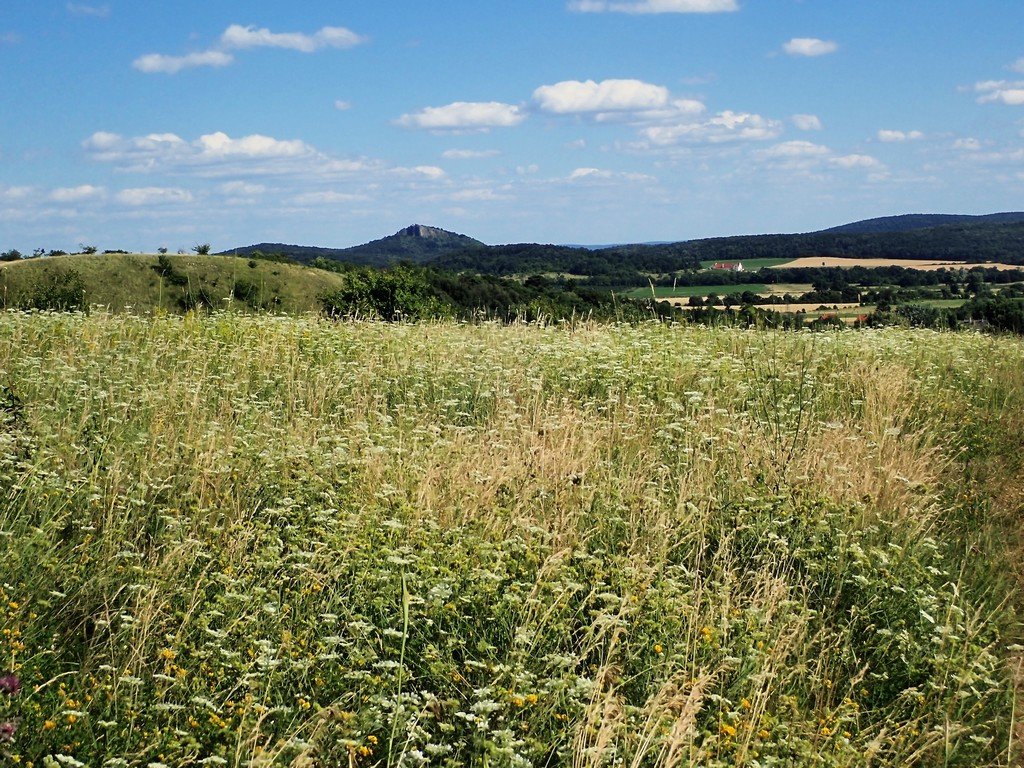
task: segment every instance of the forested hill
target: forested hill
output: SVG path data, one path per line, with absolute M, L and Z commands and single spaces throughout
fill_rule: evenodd
M 910 214 L 869 219 L 826 229 L 818 233 L 835 233 L 858 234 L 886 232 L 901 232 L 945 226 L 975 224 L 1003 224 L 1024 222 L 1024 212 L 1005 212 L 984 215 L 928 214 Z
M 767 259 L 793 259 L 808 256 L 833 256 L 898 259 L 936 259 L 964 262 L 998 262 L 1024 265 L 1024 213 L 1009 213 L 978 217 L 914 215 L 864 221 L 821 232 L 722 237 L 663 244 L 621 245 L 599 249 L 530 243 L 488 246 L 473 238 L 437 228 L 414 225 L 385 238 L 351 248 L 337 249 L 267 243 L 229 250 L 232 255 L 279 254 L 306 264 L 320 258 L 360 265 L 382 266 L 408 262 L 454 271 L 496 275 L 563 274 L 596 277 L 599 284 L 643 284 L 649 274 L 663 274 L 698 268 L 704 262 Z M 951 219 L 956 222 L 924 227 L 919 225 Z
M 965 262 L 994 262 L 1024 264 L 1024 221 L 1007 223 L 983 221 L 979 223 L 958 224 L 897 232 L 855 233 L 829 232 L 723 237 L 660 245 L 619 246 L 598 250 L 529 244 L 500 246 L 448 253 L 426 262 L 438 268 L 498 275 L 544 273 L 562 273 L 605 277 L 611 282 L 650 273 L 664 273 L 696 268 L 705 261 L 748 261 L 756 259 L 792 259 L 808 256 L 833 256 L 898 259 L 935 259 Z
M 291 245 L 276 243 L 264 243 L 232 249 L 221 255 L 249 256 L 255 253 L 270 254 L 281 254 L 301 263 L 309 263 L 318 258 L 323 258 L 360 265 L 385 266 L 401 262 L 422 263 L 433 260 L 451 251 L 471 251 L 486 247 L 483 243 L 473 238 L 434 227 L 425 226 L 416 224 L 405 228 L 392 235 L 357 246 L 341 249 Z

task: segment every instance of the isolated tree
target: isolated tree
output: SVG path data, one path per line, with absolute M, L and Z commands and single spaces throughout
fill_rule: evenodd
M 97 246 L 81 244 L 80 242 L 80 252 L 83 254 L 89 255 L 97 253 L 98 247 Z
M 165 247 L 159 247 L 157 250 L 159 254 L 163 255 L 167 254 L 169 248 Z
M 14 261 L 21 260 L 23 257 L 19 251 L 15 249 L 11 249 L 0 254 L 0 261 Z
M 194 245 L 192 249 L 197 255 L 209 255 L 211 250 L 211 245 L 208 243 Z

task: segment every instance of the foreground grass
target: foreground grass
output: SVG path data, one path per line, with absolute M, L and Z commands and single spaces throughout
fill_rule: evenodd
M 36 766 L 347 765 L 544 766 L 1005 765 L 1011 740 L 1014 575 L 1005 558 L 1008 514 L 1021 509 L 1018 437 L 1024 410 L 1024 346 L 1019 340 L 892 330 L 821 335 L 675 328 L 334 324 L 314 319 L 228 316 L 205 318 L 4 314 L 0 321 L 0 658 L 23 682 L 21 694 L 0 700 L 0 719 L 18 724 L 7 758 Z

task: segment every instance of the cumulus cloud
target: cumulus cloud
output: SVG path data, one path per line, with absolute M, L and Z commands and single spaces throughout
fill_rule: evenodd
M 130 206 L 142 206 L 162 204 L 185 203 L 191 202 L 193 198 L 190 192 L 179 188 L 147 187 L 124 189 L 116 194 L 115 198 L 119 203 Z
M 266 158 L 293 157 L 311 154 L 313 150 L 310 146 L 299 140 L 278 140 L 267 136 L 256 134 L 238 139 L 233 139 L 222 131 L 216 133 L 200 136 L 198 143 L 202 155 L 211 158 L 242 157 L 253 158 Z
M 311 35 L 296 32 L 282 33 L 274 33 L 268 29 L 233 24 L 221 35 L 221 43 L 227 49 L 244 49 L 260 47 L 282 48 L 306 53 L 310 53 L 326 48 L 350 48 L 366 41 L 363 37 L 344 27 L 324 27 Z
M 981 142 L 978 139 L 969 137 L 956 140 L 953 145 L 955 149 L 967 151 L 977 151 L 981 150 L 982 146 Z
M 62 188 L 58 188 L 51 191 L 48 198 L 52 201 L 61 203 L 76 202 L 98 199 L 104 197 L 106 193 L 105 188 L 91 185 L 81 185 L 76 187 Z
M 869 168 L 878 168 L 883 165 L 875 158 L 868 155 L 860 154 L 851 154 L 830 159 L 831 164 L 842 169 Z
M 974 89 L 980 95 L 977 100 L 981 104 L 997 102 L 1013 106 L 1024 105 L 1024 81 L 1009 81 L 1003 80 L 982 81 L 975 84 Z
M 294 197 L 294 202 L 301 205 L 327 205 L 362 201 L 366 199 L 364 195 L 348 193 L 343 193 L 331 190 L 325 191 L 304 193 Z
M 527 116 L 520 106 L 498 102 L 456 102 L 440 107 L 428 107 L 416 113 L 404 114 L 397 122 L 406 127 L 433 130 L 486 130 L 497 127 L 513 127 L 524 121 Z
M 818 131 L 823 129 L 822 121 L 815 115 L 811 114 L 796 114 L 791 117 L 792 124 L 798 129 L 804 131 Z
M 109 5 L 103 5 L 95 6 L 84 4 L 70 2 L 65 5 L 67 10 L 71 15 L 80 16 L 102 18 L 109 16 L 111 10 Z
M 430 180 L 437 180 L 445 177 L 446 173 L 443 169 L 433 166 L 420 165 L 413 167 L 398 167 L 391 170 L 393 174 L 406 177 L 413 177 L 422 178 Z
M 235 196 L 255 196 L 263 193 L 267 190 L 264 185 L 241 181 L 232 181 L 220 185 L 219 188 L 222 193 Z
M 1024 73 L 1024 56 L 1012 64 L 1010 68 L 1015 72 Z
M 335 100 L 334 105 L 335 109 L 341 111 L 346 111 L 352 108 L 352 103 L 347 101 L 341 100 Z
M 668 88 L 633 79 L 609 79 L 601 82 L 589 81 L 564 81 L 551 85 L 544 85 L 534 90 L 533 99 L 543 111 L 558 114 L 569 114 L 654 109 L 666 106 L 670 100 Z
M 591 167 L 582 167 L 576 169 L 570 173 L 566 180 L 573 182 L 584 180 L 620 180 L 633 182 L 650 181 L 656 181 L 655 177 L 640 173 L 624 172 L 618 172 Z
M 201 67 L 223 67 L 233 63 L 234 57 L 230 54 L 222 51 L 210 50 L 178 56 L 172 56 L 160 54 L 150 54 L 144 55 L 134 60 L 132 66 L 143 73 L 156 73 L 175 74 L 185 69 Z
M 844 169 L 868 169 L 884 173 L 886 167 L 875 158 L 862 154 L 837 155 L 830 147 L 803 140 L 793 140 L 780 143 L 754 153 L 753 157 L 771 168 L 806 174 L 815 173 L 823 168 Z
M 0 199 L 11 201 L 16 201 L 28 198 L 34 190 L 30 187 L 25 186 L 11 187 L 5 187 L 0 184 Z
M 783 45 L 783 50 L 788 54 L 794 56 L 815 57 L 833 53 L 838 50 L 838 44 L 833 41 L 828 41 L 815 38 L 794 38 Z
M 630 2 L 617 2 L 613 0 L 571 0 L 567 6 L 571 11 L 585 13 L 617 12 L 637 14 L 684 13 L 708 13 L 731 12 L 739 10 L 738 0 L 634 0 Z
M 223 132 L 207 134 L 189 142 L 172 133 L 154 134 L 128 138 L 110 132 L 96 132 L 82 143 L 83 148 L 93 160 L 115 164 L 120 170 L 138 173 L 151 172 L 189 173 L 208 177 L 250 175 L 274 175 L 298 173 L 321 177 L 344 175 L 376 169 L 380 165 L 368 162 L 328 156 L 300 140 L 283 140 L 258 134 L 234 138 Z
M 752 113 L 740 113 L 732 111 L 724 111 L 708 119 L 684 123 L 652 126 L 642 129 L 641 135 L 650 145 L 663 147 L 681 143 L 721 143 L 734 141 L 761 140 L 769 140 L 781 135 L 783 127 L 780 122 Z
M 829 155 L 832 151 L 827 147 L 807 141 L 795 140 L 781 143 L 762 151 L 762 156 L 774 158 L 795 158 L 818 157 Z
M 895 143 L 922 139 L 925 135 L 920 131 L 917 130 L 907 131 L 882 129 L 878 131 L 877 136 L 880 142 L 889 143 Z
M 441 156 L 445 159 L 457 160 L 476 159 L 481 159 L 499 156 L 502 152 L 493 149 L 489 150 L 469 150 L 451 149 L 443 152 Z
M 486 202 L 512 199 L 507 195 L 501 195 L 497 193 L 492 189 L 486 188 L 475 188 L 458 190 L 450 195 L 449 199 L 456 202 Z
M 235 57 L 229 52 L 263 47 L 278 48 L 310 53 L 327 48 L 350 48 L 366 41 L 363 37 L 344 27 L 324 27 L 312 34 L 292 32 L 276 33 L 268 29 L 232 24 L 220 36 L 220 46 L 204 51 L 178 56 L 151 53 L 133 60 L 133 67 L 142 72 L 174 74 L 185 69 L 207 66 L 222 67 L 232 63 Z

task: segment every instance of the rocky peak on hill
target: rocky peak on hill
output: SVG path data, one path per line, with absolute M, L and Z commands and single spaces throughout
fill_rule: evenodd
M 398 231 L 395 236 L 404 237 L 415 237 L 427 239 L 433 239 L 446 240 L 452 238 L 461 238 L 463 236 L 435 227 L 415 224 Z

